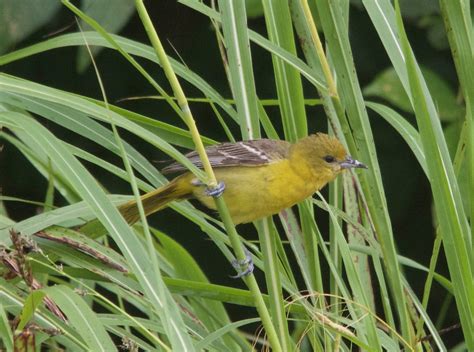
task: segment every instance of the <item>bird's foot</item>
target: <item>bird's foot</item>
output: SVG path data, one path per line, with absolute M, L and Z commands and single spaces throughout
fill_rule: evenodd
M 205 192 L 207 196 L 210 196 L 216 198 L 222 195 L 225 189 L 225 183 L 221 181 L 219 182 L 218 182 L 217 186 L 213 188 L 206 188 Z
M 246 249 L 244 249 L 245 253 L 245 259 L 241 260 L 236 260 L 232 261 L 232 266 L 237 270 L 238 274 L 230 277 L 236 279 L 246 276 L 247 276 L 253 273 L 254 267 L 253 258 L 252 260 L 251 253 Z

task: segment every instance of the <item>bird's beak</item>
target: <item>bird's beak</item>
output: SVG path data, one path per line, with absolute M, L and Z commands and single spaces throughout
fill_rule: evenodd
M 340 163 L 340 165 L 342 169 L 357 168 L 363 168 L 367 169 L 368 167 L 364 164 L 356 160 L 349 156 L 347 156 L 345 160 Z

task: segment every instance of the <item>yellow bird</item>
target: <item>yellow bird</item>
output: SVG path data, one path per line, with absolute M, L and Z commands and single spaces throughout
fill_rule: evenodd
M 304 138 L 293 144 L 285 141 L 265 139 L 220 144 L 208 147 L 206 151 L 218 181 L 226 188 L 223 195 L 231 216 L 235 224 L 246 223 L 275 214 L 302 201 L 323 187 L 345 169 L 352 168 L 367 168 L 364 164 L 350 157 L 341 143 L 335 138 L 322 133 L 317 133 Z M 171 201 L 196 198 L 207 207 L 215 210 L 215 204 L 212 197 L 216 195 L 183 166 L 176 162 L 163 169 L 163 173 L 182 173 L 167 184 L 141 197 L 146 215 L 152 214 L 168 205 Z M 133 200 L 120 206 L 119 210 L 130 225 L 139 220 L 139 216 L 136 202 Z M 203 167 L 196 151 L 185 155 L 196 167 Z

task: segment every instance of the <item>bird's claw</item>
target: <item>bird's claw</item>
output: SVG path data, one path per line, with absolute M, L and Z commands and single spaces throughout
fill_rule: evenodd
M 217 186 L 213 188 L 206 188 L 205 192 L 207 196 L 210 196 L 216 198 L 220 196 L 221 196 L 225 189 L 225 183 L 221 181 L 219 182 L 218 182 Z
M 247 276 L 253 273 L 254 267 L 253 258 L 252 260 L 251 254 L 246 248 L 245 251 L 245 259 L 241 260 L 236 260 L 232 261 L 232 266 L 238 271 L 238 275 L 229 276 L 232 278 L 237 279 L 242 277 Z

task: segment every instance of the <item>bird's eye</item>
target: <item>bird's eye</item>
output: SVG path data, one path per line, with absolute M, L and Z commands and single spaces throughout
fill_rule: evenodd
M 333 163 L 336 159 L 332 156 L 331 155 L 327 155 L 323 158 L 326 162 L 331 163 Z

